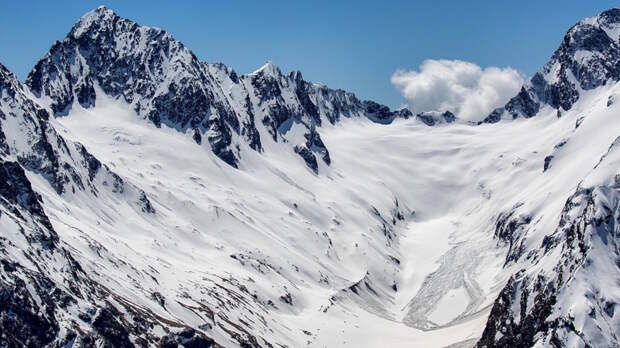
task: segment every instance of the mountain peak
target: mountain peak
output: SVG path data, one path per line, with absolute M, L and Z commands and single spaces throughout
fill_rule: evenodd
M 558 110 L 569 110 L 579 98 L 581 91 L 591 90 L 604 85 L 611 81 L 620 81 L 620 8 L 612 8 L 592 17 L 579 21 L 568 30 L 561 43 L 541 71 L 537 72 L 518 94 L 509 101 L 504 107 L 494 110 L 483 122 L 496 122 L 503 118 L 530 117 L 535 116 L 544 104 Z
M 272 76 L 277 76 L 281 75 L 281 71 L 280 70 L 274 62 L 270 59 L 263 65 L 263 66 L 251 73 L 251 75 L 255 75 L 261 73 Z
M 90 11 L 83 15 L 80 19 L 74 26 L 71 32 L 73 37 L 78 38 L 86 32 L 95 23 L 100 23 L 111 22 L 116 18 L 120 18 L 114 11 L 102 5 Z

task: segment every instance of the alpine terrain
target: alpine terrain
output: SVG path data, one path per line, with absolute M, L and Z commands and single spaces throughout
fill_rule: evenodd
M 33 68 L 23 84 L 0 64 L 0 347 L 179 347 L 620 347 L 620 9 L 612 9 L 574 24 L 544 67 L 508 103 L 475 123 L 462 120 L 446 109 L 417 114 L 358 99 L 354 94 L 305 80 L 300 72 L 283 73 L 272 61 L 246 76 L 221 63 L 206 63 L 164 30 L 142 26 L 102 6 L 84 15 Z

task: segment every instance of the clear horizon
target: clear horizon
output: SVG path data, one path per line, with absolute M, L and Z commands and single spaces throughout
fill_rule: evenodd
M 499 100 L 512 92 L 515 86 L 541 68 L 558 46 L 567 30 L 580 19 L 592 16 L 617 4 L 612 1 L 589 2 L 577 1 L 545 2 L 525 1 L 515 5 L 483 0 L 474 4 L 458 2 L 396 2 L 388 8 L 370 1 L 340 2 L 335 4 L 322 1 L 303 4 L 278 1 L 262 4 L 246 1 L 231 3 L 196 3 L 189 1 L 163 2 L 69 1 L 58 4 L 41 1 L 28 3 L 6 2 L 0 5 L 0 61 L 23 80 L 34 65 L 49 49 L 55 40 L 61 40 L 82 15 L 100 5 L 108 6 L 119 15 L 145 25 L 163 28 L 191 49 L 201 60 L 224 63 L 242 74 L 252 72 L 270 59 L 285 72 L 299 69 L 307 80 L 354 92 L 359 98 L 374 100 L 394 108 L 407 103 L 404 94 L 421 101 L 423 107 L 440 108 L 432 99 L 417 92 L 411 93 L 410 80 L 395 81 L 392 77 L 397 71 L 419 75 L 425 61 L 447 60 L 451 74 L 459 76 L 452 61 L 464 61 L 480 68 L 479 76 L 485 76 L 487 70 L 512 68 L 510 73 L 498 76 L 506 83 L 500 83 Z M 458 99 L 445 107 L 461 108 L 465 96 L 441 95 L 442 100 Z M 485 113 L 489 105 L 462 113 Z M 433 88 L 427 94 L 436 95 Z

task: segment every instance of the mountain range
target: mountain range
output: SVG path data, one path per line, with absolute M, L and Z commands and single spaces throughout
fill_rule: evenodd
M 352 93 L 305 80 L 298 70 L 285 75 L 272 61 L 246 76 L 223 64 L 205 62 L 164 30 L 140 25 L 102 6 L 84 15 L 33 68 L 23 84 L 0 63 L 0 346 L 115 347 L 296 347 L 353 346 L 496 347 L 619 347 L 620 338 L 620 120 L 620 9 L 610 9 L 572 26 L 551 58 L 507 104 L 473 122 L 460 119 L 447 109 L 414 114 L 407 109 L 393 110 L 376 102 L 360 100 Z

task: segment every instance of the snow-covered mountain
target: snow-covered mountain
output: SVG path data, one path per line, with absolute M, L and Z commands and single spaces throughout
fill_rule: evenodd
M 570 110 L 582 92 L 592 90 L 605 85 L 610 81 L 618 81 L 620 77 L 620 31 L 618 27 L 620 20 L 620 11 L 616 9 L 611 9 L 591 18 L 582 21 L 576 24 L 568 31 L 561 44 L 541 71 L 535 74 L 528 85 L 523 86 L 519 94 L 510 100 L 505 107 L 494 110 L 484 121 L 489 122 L 498 122 L 501 118 L 532 117 L 537 115 L 543 105 L 548 105 L 558 110 L 558 118 L 563 111 Z
M 25 82 L 38 97 L 48 98 L 55 115 L 68 114 L 75 101 L 85 108 L 96 106 L 96 86 L 107 95 L 124 100 L 141 116 L 149 119 L 157 126 L 165 125 L 186 132 L 192 132 L 195 141 L 200 144 L 205 136 L 212 151 L 225 162 L 236 167 L 242 154 L 239 148 L 239 142 L 246 142 L 253 150 L 260 151 L 267 136 L 277 141 L 295 124 L 304 129 L 304 139 L 294 139 L 293 148 L 313 170 L 317 171 L 317 154 L 329 166 L 329 152 L 325 148 L 316 129 L 324 123 L 336 123 L 340 118 L 366 116 L 378 122 L 388 123 L 397 117 L 410 117 L 409 110 L 391 111 L 386 107 L 370 101 L 360 101 L 353 94 L 305 81 L 299 71 L 284 75 L 271 61 L 250 75 L 238 76 L 234 70 L 222 64 L 210 64 L 199 61 L 193 53 L 169 34 L 160 29 L 140 26 L 129 20 L 121 18 L 105 7 L 100 7 L 81 18 L 64 40 L 57 42 L 50 51 L 35 67 Z
M 300 71 L 285 75 L 271 62 L 249 75 L 239 75 L 226 65 L 205 63 L 164 30 L 140 26 L 102 6 L 83 16 L 64 39 L 55 43 L 22 84 L 0 64 L 0 346 L 220 346 L 267 347 L 285 346 L 564 347 L 618 347 L 620 331 L 620 172 L 620 102 L 620 9 L 613 9 L 573 25 L 550 60 L 513 99 L 477 124 L 458 120 L 452 113 L 395 111 L 374 102 L 358 100 L 353 94 L 303 80 Z

